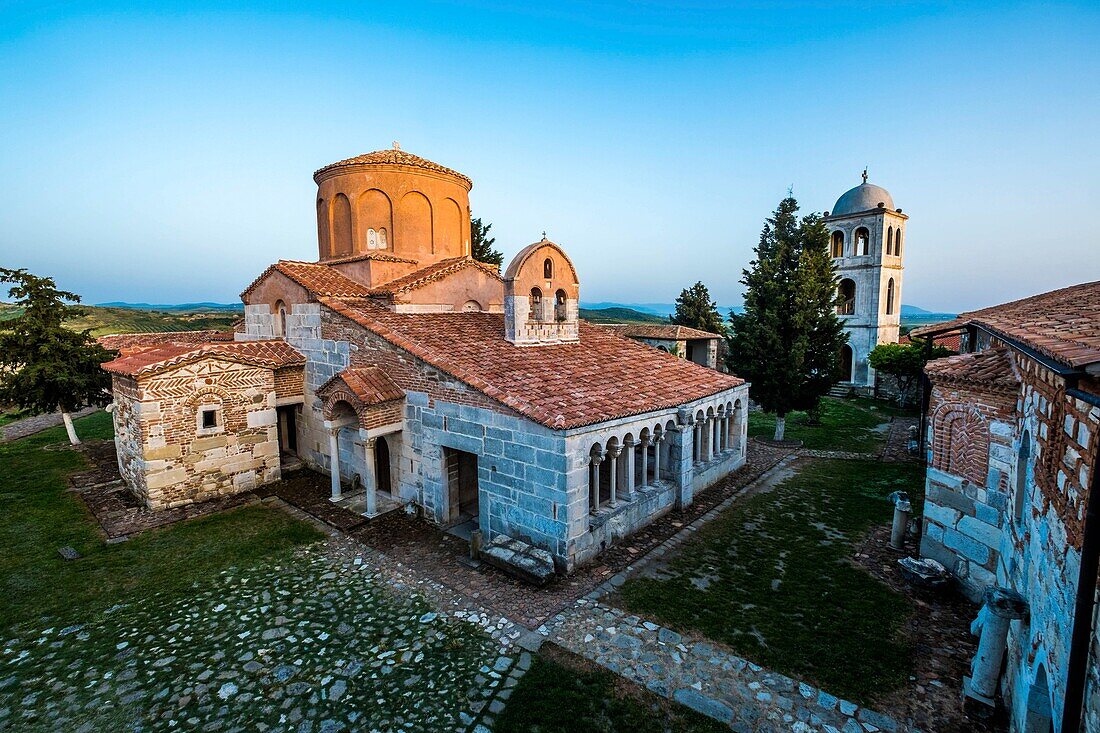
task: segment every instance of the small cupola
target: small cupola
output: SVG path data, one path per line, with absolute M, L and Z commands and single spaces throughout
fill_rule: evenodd
M 526 247 L 512 260 L 505 273 L 505 338 L 516 345 L 529 346 L 577 342 L 579 338 L 578 321 L 579 282 L 573 264 L 560 246 L 546 238 L 544 233 L 543 239 Z

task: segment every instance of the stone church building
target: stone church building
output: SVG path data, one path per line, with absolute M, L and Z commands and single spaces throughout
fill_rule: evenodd
M 580 277 L 564 248 L 544 238 L 523 249 L 503 273 L 470 257 L 469 177 L 394 147 L 325 166 L 315 173 L 318 261 L 277 261 L 244 290 L 245 321 L 234 342 L 177 343 L 169 333 L 126 343 L 119 358 L 104 366 L 114 376 L 114 419 L 122 473 L 135 493 L 152 508 L 176 506 L 278 480 L 284 467 L 301 462 L 330 476 L 332 499 L 371 514 L 403 507 L 442 527 L 518 539 L 549 552 L 561 571 L 570 569 L 702 491 L 744 463 L 749 386 L 743 381 L 578 319 Z
M 891 195 L 883 188 L 868 182 L 865 170 L 862 184 L 847 191 L 838 199 L 831 211 L 825 213 L 824 221 L 830 233 L 830 249 L 839 279 L 837 312 L 850 339 L 841 354 L 841 385 L 865 394 L 874 390 L 875 374 L 868 361 L 868 355 L 878 344 L 899 342 L 899 334 L 905 229 L 908 217 L 895 207 Z
M 1097 481 L 1100 474 L 1100 282 L 1091 282 L 964 314 L 955 321 L 921 329 L 918 335 L 960 334 L 963 354 L 927 363 L 925 406 L 927 465 L 921 556 L 939 561 L 954 574 L 970 598 L 986 604 L 972 630 L 980 634 L 979 648 L 962 692 L 974 705 L 991 707 L 1002 699 L 1008 709 L 1012 732 L 1100 730 L 1100 638 L 1097 619 L 1100 609 L 1100 500 Z

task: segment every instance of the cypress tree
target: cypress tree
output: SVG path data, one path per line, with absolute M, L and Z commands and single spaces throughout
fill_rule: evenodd
M 671 323 L 685 326 L 722 335 L 726 333 L 726 327 L 715 303 L 712 299 L 706 286 L 702 282 L 698 282 L 690 288 L 683 290 L 676 301 L 675 313 L 670 316 Z
M 787 413 L 795 410 L 814 410 L 835 379 L 839 363 L 839 350 L 847 338 L 835 313 L 836 277 L 828 250 L 828 232 L 817 214 L 797 219 L 798 202 L 789 194 L 766 222 L 749 268 L 743 271 L 742 283 L 746 286 L 743 313 L 730 315 L 729 366 L 734 373 L 750 381 L 752 399 L 777 417 L 774 439 L 783 440 Z
M 482 219 L 471 217 L 471 255 L 476 260 L 501 267 L 503 260 L 503 254 L 493 248 L 495 237 L 489 237 L 488 234 L 493 224 L 483 224 Z

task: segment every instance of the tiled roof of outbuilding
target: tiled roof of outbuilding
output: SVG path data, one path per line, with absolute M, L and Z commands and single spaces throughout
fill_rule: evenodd
M 666 354 L 622 336 L 610 329 L 579 323 L 580 343 L 524 347 L 516 346 L 505 340 L 503 315 L 490 313 L 442 313 L 398 314 L 367 300 L 346 301 L 334 298 L 320 298 L 325 306 L 532 420 L 555 429 L 569 429 L 677 406 L 745 384 L 744 380 Z M 389 375 L 400 385 L 406 376 L 395 372 Z
M 261 341 L 242 341 L 195 344 L 168 344 L 130 353 L 103 364 L 102 368 L 111 373 L 135 377 L 146 376 L 168 369 L 205 358 L 220 358 L 228 361 L 251 364 L 272 369 L 296 365 L 304 365 L 306 358 L 283 340 L 265 340 Z
M 366 297 L 371 293 L 367 287 L 347 277 L 327 264 L 285 260 L 281 260 L 265 269 L 241 294 L 242 300 L 273 271 L 278 271 L 317 296 L 346 297 Z
M 980 310 L 962 314 L 954 321 L 914 330 L 913 335 L 932 334 L 961 328 L 971 324 L 979 325 L 997 334 L 1031 348 L 1059 362 L 1075 368 L 1100 362 L 1100 280 L 1068 287 Z
M 352 367 L 344 370 L 333 377 L 316 391 L 320 396 L 328 392 L 329 386 L 341 380 L 364 405 L 373 405 L 404 398 L 406 393 L 380 368 L 371 366 L 367 367 Z
M 643 324 L 608 324 L 604 327 L 612 328 L 622 335 L 634 338 L 642 338 L 671 340 L 720 339 L 721 335 L 676 324 Z
M 97 341 L 106 348 L 119 351 L 123 354 L 170 344 L 198 344 L 219 341 L 234 341 L 235 335 L 233 331 L 202 330 L 202 331 L 164 332 L 134 333 L 128 334 L 111 334 L 98 337 Z
M 996 391 L 1017 391 L 1019 379 L 1007 348 L 993 348 L 977 352 L 962 354 L 928 362 L 925 367 L 925 371 L 932 383 L 953 384 L 963 384 Z
M 500 276 L 496 267 L 476 260 L 468 256 L 445 259 L 391 281 L 375 287 L 370 290 L 370 294 L 391 295 L 416 289 L 438 280 L 460 270 L 471 267 L 479 269 L 500 281 Z
M 324 174 L 339 168 L 352 167 L 364 165 L 398 165 L 414 167 L 455 177 L 465 182 L 468 187 L 472 187 L 472 180 L 463 174 L 434 162 L 400 149 L 384 149 L 346 159 L 327 165 L 317 170 L 314 174 L 314 180 L 319 183 Z
M 952 333 L 942 334 L 936 335 L 933 339 L 934 345 L 943 347 L 952 351 L 958 352 L 961 348 L 961 333 L 956 332 Z M 912 342 L 910 335 L 900 336 L 899 343 L 903 345 L 908 344 Z

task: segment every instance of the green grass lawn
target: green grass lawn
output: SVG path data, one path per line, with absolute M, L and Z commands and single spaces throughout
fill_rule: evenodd
M 907 682 L 912 652 L 902 634 L 903 623 L 912 610 L 907 600 L 850 562 L 853 546 L 872 525 L 889 522 L 893 510 L 885 496 L 900 488 L 919 501 L 921 469 L 918 465 L 867 461 L 811 460 L 773 490 L 755 495 L 704 527 L 654 577 L 635 577 L 621 588 L 622 607 L 682 630 L 693 631 L 732 647 L 736 652 L 760 664 L 820 686 L 830 692 L 865 704 Z
M 0 427 L 1 427 L 17 420 L 19 417 L 15 412 L 5 411 L 0 411 Z
M 106 545 L 79 498 L 65 491 L 67 474 L 87 467 L 79 451 L 45 448 L 65 446 L 65 428 L 57 427 L 27 438 L 0 445 L 0 545 L 5 549 L 0 555 L 0 630 L 39 617 L 63 614 L 67 622 L 76 622 L 120 602 L 140 601 L 157 593 L 161 599 L 186 594 L 193 584 L 228 566 L 245 566 L 267 556 L 322 538 L 318 530 L 277 510 L 252 506 L 151 531 L 120 544 Z M 110 439 L 112 432 L 110 415 L 100 411 L 76 422 L 81 439 Z M 76 561 L 65 561 L 57 549 L 68 544 L 84 556 Z
M 805 448 L 812 449 L 874 453 L 880 449 L 885 441 L 886 433 L 883 427 L 889 420 L 890 414 L 882 410 L 874 410 L 849 400 L 843 400 L 825 397 L 821 402 L 820 425 L 809 425 L 807 413 L 799 411 L 788 414 L 786 422 L 785 439 L 802 441 Z M 748 435 L 771 439 L 775 435 L 775 415 L 753 410 L 749 415 Z
M 672 703 L 612 673 L 556 647 L 547 646 L 534 660 L 531 668 L 521 679 L 502 714 L 498 717 L 494 729 L 500 733 L 662 733 L 669 731 L 688 733 L 728 733 L 729 727 L 676 703 Z

